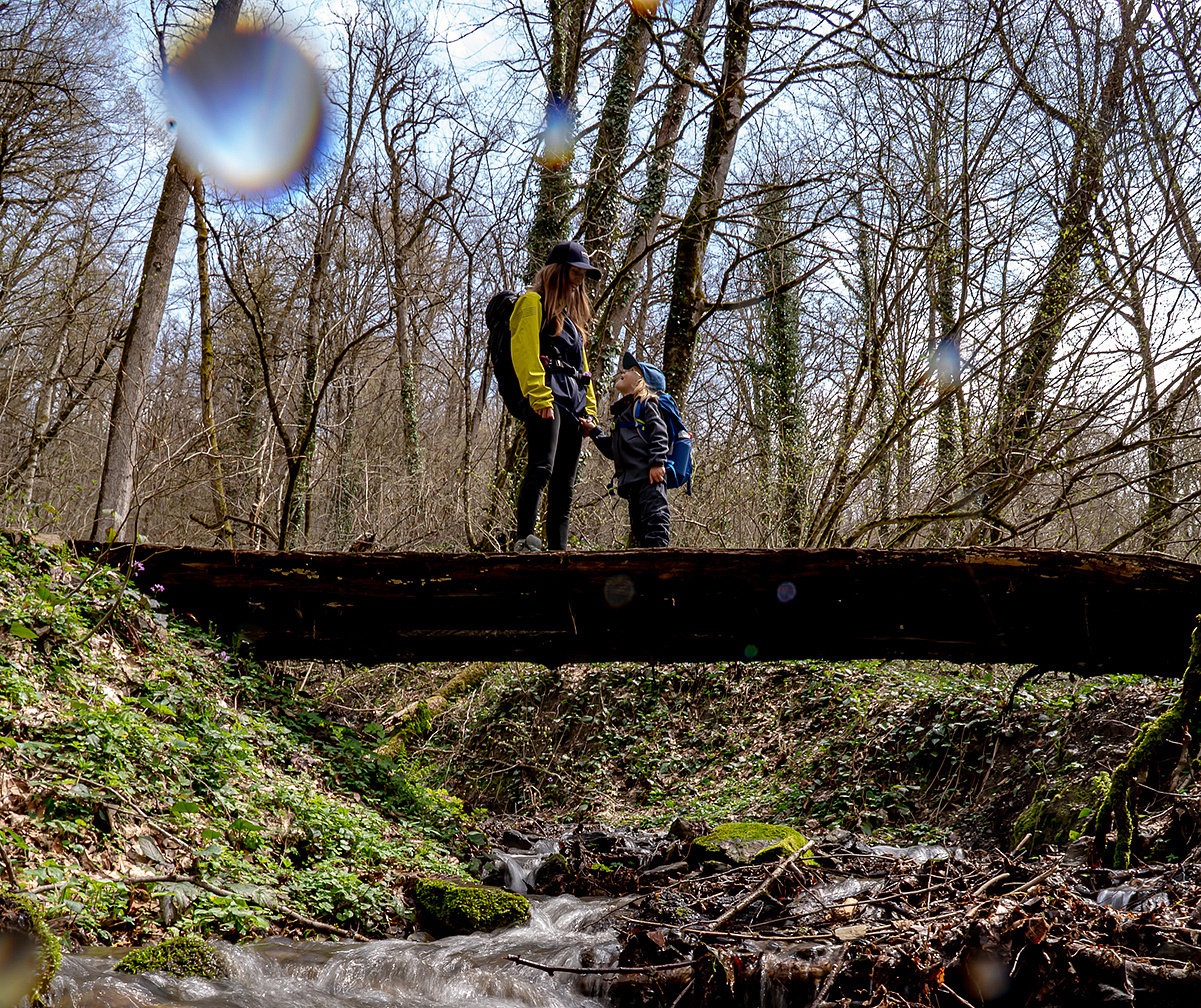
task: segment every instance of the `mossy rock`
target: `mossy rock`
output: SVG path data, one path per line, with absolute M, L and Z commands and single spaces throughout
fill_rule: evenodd
M 50 931 L 40 906 L 30 897 L 9 889 L 0 889 L 0 938 L 7 936 L 13 943 L 11 958 L 0 976 L 0 1003 L 14 1003 L 28 996 L 33 1004 L 40 1004 L 40 997 L 57 971 L 61 961 L 61 946 L 56 936 Z
M 1088 780 L 1077 782 L 1049 796 L 1041 791 L 1026 809 L 1018 816 L 1013 829 L 1012 845 L 1016 846 L 1026 834 L 1032 835 L 1027 850 L 1031 851 L 1042 845 L 1065 846 L 1074 839 L 1072 834 L 1081 830 L 1102 803 L 1109 787 L 1109 775 L 1102 773 Z
M 195 976 L 207 979 L 223 978 L 229 975 L 228 966 L 223 956 L 209 943 L 198 937 L 185 935 L 159 943 L 133 950 L 121 959 L 114 967 L 116 971 L 134 974 L 149 972 L 159 972 L 181 977 Z
M 750 864 L 782 859 L 800 850 L 808 841 L 802 833 L 789 827 L 757 822 L 735 822 L 722 825 L 693 841 L 690 856 L 692 861 L 720 861 L 737 865 Z M 815 861 L 810 854 L 804 860 Z
M 530 906 L 526 897 L 500 888 L 476 885 L 466 885 L 439 879 L 418 879 L 414 887 L 414 896 L 420 925 L 432 933 L 442 935 L 493 929 L 525 922 L 530 918 Z

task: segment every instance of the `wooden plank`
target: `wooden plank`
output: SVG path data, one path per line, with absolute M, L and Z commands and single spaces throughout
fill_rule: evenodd
M 1201 567 L 1156 556 L 1009 549 L 843 550 L 643 550 L 528 554 L 426 553 L 281 553 L 79 543 L 78 548 L 124 565 L 134 556 L 143 567 L 134 577 L 140 588 L 163 585 L 162 599 L 173 608 L 251 643 L 258 657 L 353 661 L 522 660 L 554 666 L 569 662 L 618 660 L 663 661 L 894 658 L 1046 665 L 1087 675 L 1109 673 L 1181 674 L 1187 656 L 1190 632 L 1201 609 Z

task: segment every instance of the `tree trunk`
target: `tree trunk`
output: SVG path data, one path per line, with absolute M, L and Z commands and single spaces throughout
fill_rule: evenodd
M 593 264 L 606 275 L 597 283 L 611 282 L 610 270 L 614 259 L 613 244 L 617 239 L 619 219 L 618 209 L 619 181 L 630 136 L 630 119 L 633 101 L 644 71 L 651 32 L 650 19 L 631 10 L 626 29 L 618 46 L 608 94 L 602 112 L 585 191 L 582 231 L 583 242 Z
M 132 536 L 137 519 L 132 514 L 138 446 L 137 439 L 143 409 L 149 372 L 166 305 L 175 257 L 194 171 L 183 162 L 177 150 L 172 153 L 146 251 L 137 298 L 125 337 L 110 417 L 108 439 L 91 535 L 94 541 Z M 241 0 L 215 0 L 210 35 L 233 30 L 240 14 Z
M 232 549 L 234 544 L 224 483 L 221 450 L 217 435 L 213 404 L 215 359 L 212 335 L 211 302 L 211 288 L 208 264 L 208 235 L 203 179 L 196 178 L 193 188 L 193 201 L 195 213 L 197 266 L 198 272 L 201 354 L 199 375 L 203 425 L 206 436 L 211 468 L 210 479 L 217 521 L 216 527 L 228 548 Z
M 557 242 L 567 238 L 568 217 L 572 202 L 573 184 L 571 166 L 574 153 L 576 98 L 580 60 L 588 5 L 582 0 L 549 0 L 551 30 L 550 48 L 551 60 L 546 72 L 548 89 L 546 123 L 546 137 L 549 142 L 556 130 L 566 131 L 560 139 L 567 145 L 563 150 L 551 150 L 551 143 L 547 143 L 540 161 L 539 190 L 535 212 L 527 240 L 528 262 L 525 279 L 529 279 L 543 266 L 548 249 Z
M 640 287 L 644 287 L 650 250 L 655 242 L 667 192 L 667 187 L 689 97 L 694 87 L 693 77 L 703 52 L 703 44 L 716 0 L 697 0 L 682 43 L 672 85 L 656 130 L 654 145 L 649 155 L 646 182 L 630 228 L 630 236 L 619 273 L 610 279 L 610 295 L 601 307 L 590 360 L 594 373 L 604 375 L 608 374 L 608 361 L 616 352 L 635 297 Z
M 668 319 L 665 326 L 663 363 L 668 388 L 679 402 L 685 403 L 693 373 L 695 348 L 701 312 L 704 304 L 703 273 L 706 248 L 715 226 L 741 122 L 746 92 L 744 83 L 751 28 L 751 5 L 749 0 L 727 0 L 727 28 L 721 85 L 711 110 L 698 185 L 683 220 L 676 245 Z
M 139 452 L 138 438 L 150 369 L 167 299 L 174 259 L 189 199 L 192 173 L 175 152 L 171 156 L 145 256 L 139 292 L 125 337 L 110 416 L 108 438 L 91 535 L 92 540 L 127 539 L 134 535 L 135 517 L 131 514 L 134 497 L 135 468 Z
M 1081 258 L 1090 237 L 1091 219 L 1103 187 L 1106 151 L 1126 89 L 1125 81 L 1137 32 L 1151 12 L 1150 0 L 1144 0 L 1138 11 L 1131 11 L 1130 0 L 1121 3 L 1122 31 L 1113 43 L 1112 59 L 1100 91 L 1096 114 L 1088 123 L 1058 110 L 1033 88 L 1010 48 L 1004 30 L 996 34 L 1025 94 L 1041 111 L 1074 131 L 1073 171 L 1068 180 L 1067 197 L 1059 215 L 1059 232 L 1048 263 L 1037 306 L 1013 374 L 1001 392 L 998 420 L 992 431 L 991 464 L 986 466 L 985 507 L 997 515 L 1026 485 L 1030 450 L 1038 435 L 1046 378 L 1076 295 Z M 996 526 L 984 521 L 972 538 L 995 538 Z

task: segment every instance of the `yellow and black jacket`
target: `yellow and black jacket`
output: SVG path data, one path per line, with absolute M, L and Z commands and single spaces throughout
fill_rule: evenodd
M 515 303 L 510 319 L 511 340 L 510 349 L 513 366 L 522 393 L 535 411 L 556 404 L 578 417 L 586 412 L 590 416 L 596 416 L 595 392 L 591 381 L 582 378 L 590 372 L 582 335 L 570 318 L 565 317 L 563 329 L 556 337 L 544 332 L 541 295 L 528 289 Z

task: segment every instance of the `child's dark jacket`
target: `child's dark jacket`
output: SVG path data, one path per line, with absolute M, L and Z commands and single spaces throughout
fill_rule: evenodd
M 647 397 L 641 409 L 641 431 L 634 417 L 635 397 L 628 394 L 610 407 L 613 424 L 610 434 L 600 434 L 600 427 L 594 427 L 590 434 L 598 449 L 615 463 L 615 476 L 619 493 L 623 486 L 649 479 L 649 469 L 655 466 L 665 466 L 669 444 L 668 428 L 662 417 L 655 396 Z

